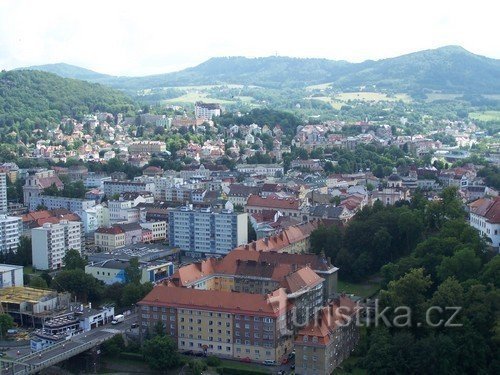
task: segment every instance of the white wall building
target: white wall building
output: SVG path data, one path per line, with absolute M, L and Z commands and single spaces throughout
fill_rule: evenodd
M 212 119 L 212 117 L 216 116 L 217 117 L 221 115 L 221 108 L 219 104 L 215 103 L 210 103 L 196 102 L 195 105 L 195 117 L 197 118 L 201 118 L 208 121 Z
M 7 214 L 7 207 L 8 209 L 7 202 L 7 177 L 6 173 L 0 173 L 0 214 Z
M 484 198 L 479 199 L 469 204 L 470 214 L 470 225 L 479 231 L 484 236 L 488 238 L 491 242 L 492 247 L 498 249 L 500 252 L 500 197 L 495 197 L 494 199 Z
M 42 227 L 32 229 L 32 253 L 33 267 L 42 270 L 53 270 L 58 269 L 64 266 L 63 259 L 69 249 L 74 249 L 81 253 L 82 247 L 82 223 L 80 222 L 62 220 L 59 224 L 46 223 Z
M 13 287 L 21 287 L 24 285 L 23 270 L 23 266 L 12 265 L 4 264 L 0 264 L 0 288 Z
M 96 205 L 96 202 L 94 200 L 90 200 L 84 199 L 53 196 L 40 195 L 40 196 L 31 198 L 29 203 L 29 207 L 30 211 L 35 211 L 38 206 L 43 206 L 50 210 L 64 208 L 77 214 L 80 215 L 82 211 L 92 207 Z
M 22 230 L 22 221 L 20 217 L 0 215 L 0 252 L 7 252 L 10 250 L 16 251 L 18 246 L 20 237 Z
M 110 225 L 110 217 L 109 208 L 105 206 L 100 204 L 82 211 L 80 216 L 83 224 L 85 234 L 92 233 L 100 227 L 104 226 L 106 227 Z
M 150 222 L 140 223 L 140 224 L 142 228 L 151 230 L 153 239 L 153 241 L 161 241 L 166 239 L 167 235 L 167 225 L 166 221 L 148 221 Z
M 109 198 L 116 194 L 121 194 L 127 192 L 141 192 L 146 191 L 150 192 L 154 194 L 155 188 L 154 183 L 139 182 L 133 181 L 104 181 L 104 192 L 108 198 Z

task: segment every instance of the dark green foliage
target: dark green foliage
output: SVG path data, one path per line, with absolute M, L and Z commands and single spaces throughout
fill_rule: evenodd
M 47 282 L 42 277 L 38 276 L 34 275 L 36 276 L 31 276 L 29 282 L 29 287 L 35 288 L 46 289 L 48 288 Z
M 125 278 L 127 283 L 139 284 L 141 280 L 142 272 L 139 266 L 139 260 L 137 257 L 133 257 L 129 260 L 129 264 L 125 269 Z
M 8 314 L 2 313 L 0 315 L 0 333 L 2 336 L 2 338 L 6 336 L 5 335 L 8 329 L 12 328 L 14 325 L 14 321 L 12 317 Z
M 206 362 L 208 366 L 213 367 L 218 367 L 222 362 L 218 357 L 214 356 L 209 356 L 206 358 Z
M 32 252 L 31 237 L 21 236 L 17 251 L 12 250 L 5 252 L 0 252 L 0 263 L 3 263 L 16 265 L 27 266 L 32 264 Z
M 168 369 L 178 367 L 181 363 L 180 357 L 177 348 L 176 344 L 169 336 L 156 336 L 151 339 L 145 341 L 143 345 L 142 351 L 145 361 L 152 369 L 160 371 L 164 373 Z
M 58 190 L 54 183 L 48 188 L 44 189 L 43 194 L 50 196 L 57 196 L 75 198 L 84 198 L 87 190 L 84 185 L 83 181 L 75 181 L 77 182 L 65 183 L 63 190 Z
M 58 272 L 52 281 L 51 286 L 57 290 L 69 292 L 76 296 L 79 301 L 86 302 L 88 301 L 93 302 L 98 302 L 103 298 L 105 288 L 103 283 L 92 276 L 87 274 L 82 269 L 75 269 L 73 270 L 65 270 Z
M 217 368 L 217 373 L 222 375 L 265 375 L 270 373 L 267 371 L 256 368 L 254 369 L 246 369 L 239 367 L 234 367 L 229 364 L 225 364 L 218 367 Z
M 106 111 L 114 113 L 127 111 L 132 108 L 132 102 L 121 93 L 97 84 L 91 84 L 81 81 L 61 78 L 53 74 L 37 71 L 18 71 L 0 72 L 0 126 L 12 127 L 15 123 L 23 123 L 27 118 L 31 120 L 30 124 L 25 123 L 24 130 L 30 133 L 37 127 L 50 123 L 57 123 L 61 117 L 65 115 L 78 118 L 84 114 L 99 111 Z
M 478 176 L 484 177 L 485 179 L 486 185 L 498 190 L 499 188 L 500 190 L 500 168 L 496 166 L 492 165 L 491 166 L 487 166 L 478 171 Z
M 123 338 L 121 334 L 118 334 L 113 337 L 109 340 L 104 342 L 101 346 L 104 354 L 110 357 L 115 357 L 119 355 L 125 348 L 125 344 Z
M 77 250 L 71 249 L 66 252 L 66 254 L 63 259 L 64 264 L 66 270 L 70 270 L 79 269 L 84 270 L 87 263 L 87 262 L 80 254 Z

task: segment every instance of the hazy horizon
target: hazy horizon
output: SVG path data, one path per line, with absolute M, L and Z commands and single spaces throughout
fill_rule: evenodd
M 282 56 L 302 58 L 319 58 L 357 62 L 395 57 L 409 53 L 451 45 L 458 45 L 473 53 L 496 59 L 500 59 L 500 44 L 490 42 L 496 33 L 496 15 L 500 7 L 492 1 L 479 0 L 472 4 L 458 4 L 449 0 L 441 1 L 401 2 L 390 0 L 382 0 L 378 2 L 362 1 L 346 4 L 338 4 L 317 0 L 307 1 L 255 1 L 247 7 L 227 0 L 214 0 L 210 2 L 191 0 L 158 4 L 152 1 L 108 1 L 100 3 L 94 0 L 69 2 L 56 0 L 43 2 L 5 0 L 0 3 L 0 69 L 12 70 L 16 68 L 59 63 L 74 65 L 105 74 L 120 76 L 141 76 L 172 72 L 197 65 L 213 57 L 236 56 L 253 57 Z

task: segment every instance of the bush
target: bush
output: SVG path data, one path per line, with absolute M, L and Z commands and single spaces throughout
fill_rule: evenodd
M 265 370 L 253 369 L 245 369 L 238 367 L 234 367 L 230 365 L 223 365 L 217 368 L 217 372 L 222 375 L 267 375 L 270 373 L 266 371 Z
M 216 367 L 220 366 L 222 362 L 221 361 L 218 357 L 213 356 L 209 356 L 206 358 L 206 362 L 208 366 L 212 367 Z

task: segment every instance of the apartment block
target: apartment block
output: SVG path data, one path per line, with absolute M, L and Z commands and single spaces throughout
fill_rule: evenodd
M 0 215 L 0 252 L 16 251 L 19 243 L 20 236 L 22 232 L 22 221 L 20 217 L 10 216 L 4 215 Z
M 55 209 L 64 208 L 80 215 L 82 211 L 94 207 L 97 203 L 93 200 L 88 200 L 84 199 L 53 196 L 40 195 L 37 197 L 32 197 L 29 202 L 29 207 L 30 211 L 35 211 L 37 207 L 42 206 L 46 207 L 47 210 L 51 210 Z
M 139 303 L 140 309 L 139 317 L 142 334 L 154 327 L 159 322 L 163 323 L 166 333 L 176 340 L 179 350 L 190 350 L 207 354 L 238 359 L 249 358 L 254 361 L 272 360 L 279 362 L 291 352 L 292 338 L 286 329 L 288 306 L 285 293 L 280 289 L 265 296 L 254 294 L 185 288 L 163 285 L 158 285 Z
M 94 233 L 94 240 L 95 246 L 105 251 L 109 251 L 125 246 L 125 232 L 119 227 L 113 227 L 105 228 L 107 227 L 102 227 L 97 229 Z
M 5 173 L 0 173 L 0 214 L 7 214 L 7 207 L 8 209 L 7 200 L 7 174 Z
M 82 211 L 80 216 L 83 224 L 84 232 L 87 234 L 92 233 L 100 227 L 106 227 L 110 225 L 110 217 L 109 208 L 100 204 Z
M 158 153 L 166 151 L 166 146 L 165 142 L 157 141 L 136 141 L 138 142 L 133 142 L 128 146 L 128 150 L 130 154 L 137 153 Z
M 308 325 L 299 331 L 294 343 L 296 353 L 295 360 L 295 373 L 299 375 L 329 375 L 346 359 L 350 356 L 359 341 L 359 328 L 356 324 L 356 317 L 359 307 L 351 300 L 345 296 L 341 296 L 322 309 L 315 320 L 311 321 Z
M 167 222 L 165 221 L 148 221 L 150 222 L 140 223 L 140 226 L 145 229 L 149 229 L 152 233 L 152 239 L 150 239 L 154 242 L 159 241 L 165 241 L 167 237 Z
M 221 109 L 220 105 L 216 103 L 212 103 L 196 102 L 195 105 L 195 116 L 196 118 L 200 118 L 208 121 L 212 119 L 212 117 L 216 116 L 217 117 L 221 115 Z
M 232 249 L 247 242 L 248 237 L 247 218 L 247 213 L 237 213 L 227 209 L 214 211 L 209 208 L 203 209 L 193 209 L 192 206 L 184 206 L 179 208 L 169 209 L 169 235 L 170 245 L 181 249 L 195 256 L 199 256 L 202 254 L 226 254 Z
M 69 221 L 64 220 L 57 224 L 46 223 L 42 227 L 32 229 L 32 253 L 33 265 L 36 269 L 45 270 L 55 270 L 64 266 L 63 259 L 67 251 L 71 249 L 77 250 L 78 252 L 82 252 L 82 239 L 83 227 L 81 222 Z
M 154 183 L 145 182 L 127 181 L 103 181 L 103 189 L 105 194 L 109 198 L 116 194 L 120 194 L 128 192 L 142 192 L 146 191 L 154 193 L 155 189 Z

